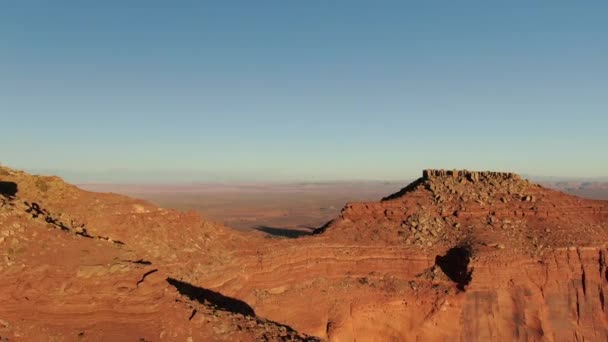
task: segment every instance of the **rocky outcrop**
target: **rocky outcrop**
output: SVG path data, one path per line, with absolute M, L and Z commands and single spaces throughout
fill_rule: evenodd
M 473 182 L 480 181 L 503 180 L 517 181 L 521 180 L 520 176 L 514 173 L 506 172 L 480 171 L 458 170 L 429 169 L 424 169 L 423 172 L 423 178 L 428 180 L 438 178 L 442 179 L 448 177 L 460 179 L 467 179 Z
M 517 250 L 533 254 L 550 247 L 592 246 L 606 234 L 606 222 L 608 218 L 608 207 L 605 201 L 587 200 L 541 187 L 510 173 L 432 170 L 426 170 L 422 177 L 407 187 L 379 202 L 346 204 L 340 216 L 318 231 L 335 235 L 335 239 L 354 239 L 393 245 L 403 243 L 426 247 L 455 245 L 462 240 L 477 240 L 482 243 L 494 243 L 498 241 Z
M 246 276 L 225 281 L 215 278 L 208 281 L 228 292 L 246 298 L 268 317 L 281 316 L 291 325 L 301 330 L 334 340 L 443 340 L 455 338 L 462 340 L 539 340 L 603 339 L 608 322 L 602 308 L 607 284 L 604 264 L 605 244 L 608 231 L 608 204 L 604 201 L 585 200 L 541 187 L 511 173 L 427 171 L 423 177 L 390 198 L 380 202 L 347 204 L 339 217 L 318 230 L 314 237 L 297 239 L 297 249 L 291 241 L 280 241 L 274 246 L 256 250 L 256 254 L 238 259 Z M 454 262 L 456 270 L 450 269 L 450 251 L 459 246 L 469 246 L 471 260 Z M 306 313 L 314 310 L 320 314 L 314 316 Z M 467 270 L 458 269 L 465 263 Z M 595 268 L 593 276 L 587 274 Z
M 37 186 L 38 178 L 15 172 L 0 176 L 0 181 L 16 183 L 19 191 L 0 202 L 0 230 L 8 233 L 0 245 L 5 260 L 0 266 L 0 336 L 35 338 L 43 335 L 27 335 L 28 330 L 66 339 L 84 332 L 87 339 L 126 339 L 171 340 L 192 338 L 196 340 L 306 340 L 310 334 L 331 341 L 442 340 L 482 341 L 493 340 L 518 341 L 606 340 L 608 325 L 605 302 L 608 280 L 605 243 L 608 239 L 608 202 L 587 200 L 546 189 L 510 173 L 428 170 L 417 181 L 379 202 L 346 204 L 340 215 L 311 236 L 294 239 L 267 239 L 259 234 L 242 234 L 205 220 L 196 214 L 175 212 L 121 196 L 85 192 L 53 179 L 46 188 Z M 41 214 L 34 218 L 25 201 L 37 204 Z

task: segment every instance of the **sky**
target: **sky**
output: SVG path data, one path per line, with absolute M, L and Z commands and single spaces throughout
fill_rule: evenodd
M 566 177 L 607 177 L 608 169 L 608 2 L 604 1 L 266 1 L 112 1 L 38 1 L 0 1 L 0 164 L 35 172 L 55 173 L 74 181 L 123 181 L 290 180 L 395 180 L 416 178 L 424 168 L 503 170 L 541 176 Z

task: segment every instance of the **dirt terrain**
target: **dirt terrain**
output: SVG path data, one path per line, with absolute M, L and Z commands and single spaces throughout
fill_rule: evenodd
M 605 310 L 605 295 L 608 290 L 606 243 L 608 236 L 608 201 L 578 198 L 529 182 L 512 173 L 426 170 L 421 178 L 382 200 L 347 204 L 336 217 L 310 234 L 296 239 L 270 238 L 263 231 L 240 232 L 202 218 L 199 213 L 162 209 L 150 203 L 118 195 L 86 192 L 52 177 L 39 177 L 2 167 L 0 214 L 0 336 L 13 340 L 106 340 L 269 341 L 292 340 L 368 341 L 437 341 L 538 340 L 559 341 L 608 339 L 608 322 Z

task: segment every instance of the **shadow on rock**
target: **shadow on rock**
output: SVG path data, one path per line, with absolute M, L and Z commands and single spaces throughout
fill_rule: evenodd
M 297 238 L 303 236 L 311 235 L 313 232 L 294 229 L 283 228 L 264 226 L 259 226 L 255 228 L 255 229 L 266 233 L 275 236 L 290 238 Z
M 456 283 L 458 288 L 463 291 L 465 290 L 465 286 L 469 284 L 472 279 L 472 270 L 469 270 L 469 264 L 472 254 L 471 246 L 466 245 L 458 246 L 452 248 L 443 256 L 437 256 L 435 262 L 440 268 L 452 281 Z
M 178 290 L 178 292 L 192 300 L 195 300 L 202 304 L 209 304 L 221 310 L 253 317 L 256 315 L 253 308 L 246 303 L 240 300 L 222 295 L 221 293 L 195 286 L 185 282 L 172 278 L 167 278 L 167 282 Z
M 0 194 L 7 197 L 15 197 L 17 192 L 18 192 L 18 187 L 16 183 L 12 182 L 4 181 L 0 181 Z

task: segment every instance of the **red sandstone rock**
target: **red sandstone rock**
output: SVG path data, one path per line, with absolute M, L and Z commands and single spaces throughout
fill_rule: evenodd
M 511 173 L 429 170 L 416 182 L 380 202 L 348 204 L 341 215 L 310 236 L 296 239 L 267 239 L 259 234 L 242 234 L 207 221 L 196 214 L 160 209 L 148 203 L 116 195 L 85 192 L 53 178 L 39 178 L 0 168 L 0 180 L 18 185 L 16 197 L 1 196 L 0 241 L 0 268 L 0 335 L 28 340 L 49 336 L 70 340 L 78 338 L 82 331 L 86 340 L 119 339 L 180 340 L 274 340 L 306 338 L 303 333 L 334 341 L 448 340 L 476 341 L 499 340 L 606 340 L 608 336 L 605 303 L 608 280 L 605 242 L 608 236 L 608 202 L 581 199 L 535 185 Z M 274 322 L 264 322 L 261 317 L 290 326 L 300 334 Z

